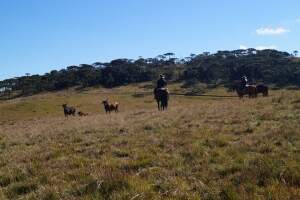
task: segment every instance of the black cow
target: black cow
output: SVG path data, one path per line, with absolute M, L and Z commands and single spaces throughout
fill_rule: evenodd
M 73 107 L 68 107 L 67 104 L 63 104 L 62 106 L 64 110 L 64 114 L 66 118 L 69 114 L 70 115 L 75 116 L 76 113 L 76 109 Z

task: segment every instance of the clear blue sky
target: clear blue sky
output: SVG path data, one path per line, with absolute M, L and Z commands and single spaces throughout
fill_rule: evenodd
M 166 52 L 174 52 L 179 57 L 183 57 L 193 53 L 200 53 L 204 51 L 214 52 L 218 50 L 229 50 L 248 47 L 263 48 L 274 48 L 290 52 L 300 49 L 300 0 L 253 0 L 249 1 L 239 0 L 0 0 L 0 79 L 8 78 L 23 75 L 27 72 L 33 74 L 38 73 L 42 74 L 51 70 L 64 68 L 70 65 L 76 65 L 84 63 L 90 64 L 97 61 L 107 61 L 117 58 L 153 57 Z

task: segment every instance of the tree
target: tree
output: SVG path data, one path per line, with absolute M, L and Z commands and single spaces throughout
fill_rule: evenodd
M 194 59 L 196 56 L 196 54 L 191 53 L 190 55 L 190 59 Z
M 169 53 L 165 53 L 164 56 L 169 58 L 168 59 L 168 60 L 172 59 L 170 58 L 176 55 L 175 54 L 171 52 L 167 52 Z
M 222 51 L 212 54 L 205 52 L 199 55 L 193 54 L 186 58 L 179 60 L 175 58 L 173 53 L 168 53 L 152 58 L 145 59 L 140 57 L 136 60 L 127 59 L 125 58 L 113 60 L 108 63 L 97 62 L 91 65 L 87 64 L 82 64 L 78 66 L 70 66 L 65 69 L 52 71 L 43 75 L 31 75 L 27 72 L 24 76 L 0 81 L 0 91 L 10 88 L 13 94 L 30 95 L 45 91 L 63 90 L 72 87 L 88 87 L 98 85 L 102 85 L 105 87 L 111 87 L 153 80 L 161 73 L 167 74 L 168 79 L 175 81 L 185 81 L 188 83 L 200 82 L 209 83 L 217 83 L 228 85 L 236 80 L 239 80 L 242 75 L 246 75 L 251 79 L 255 81 L 263 81 L 267 83 L 283 86 L 290 85 L 300 85 L 300 64 L 299 60 L 292 57 L 298 55 L 298 51 L 295 50 L 292 54 L 275 50 L 261 50 L 249 49 L 245 50 Z
M 165 60 L 166 58 L 166 56 L 164 55 L 158 55 L 156 58 L 160 60 Z
M 203 56 L 207 57 L 208 56 L 210 55 L 210 52 L 203 52 Z
M 294 56 L 297 57 L 298 55 L 298 50 L 294 50 L 296 51 L 293 51 Z

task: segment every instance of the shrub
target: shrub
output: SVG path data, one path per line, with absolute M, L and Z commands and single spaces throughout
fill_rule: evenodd
M 19 182 L 17 183 L 15 183 L 8 188 L 8 191 L 9 195 L 7 195 L 12 197 L 18 195 L 23 195 L 31 192 L 37 189 L 37 185 L 33 183 Z

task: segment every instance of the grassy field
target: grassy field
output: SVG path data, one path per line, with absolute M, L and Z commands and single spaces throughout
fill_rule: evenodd
M 225 199 L 273 200 L 300 199 L 300 91 L 279 90 L 270 92 L 271 96 L 266 98 L 250 99 L 176 96 L 171 96 L 170 107 L 167 112 L 158 112 L 152 95 L 137 95 L 141 92 L 152 92 L 146 84 L 116 88 L 112 90 L 97 88 L 81 91 L 72 90 L 46 94 L 6 101 L 0 101 L 0 199 L 34 199 L 38 200 L 73 199 L 126 199 L 130 200 L 147 199 Z M 62 103 L 67 103 L 91 115 L 82 118 L 76 117 L 64 118 L 62 107 Z M 106 115 L 100 102 L 107 97 L 113 101 L 120 101 L 120 113 L 116 114 Z M 221 88 L 209 90 L 207 94 L 226 95 L 234 95 Z M 171 85 L 171 91 L 181 92 L 179 85 Z

